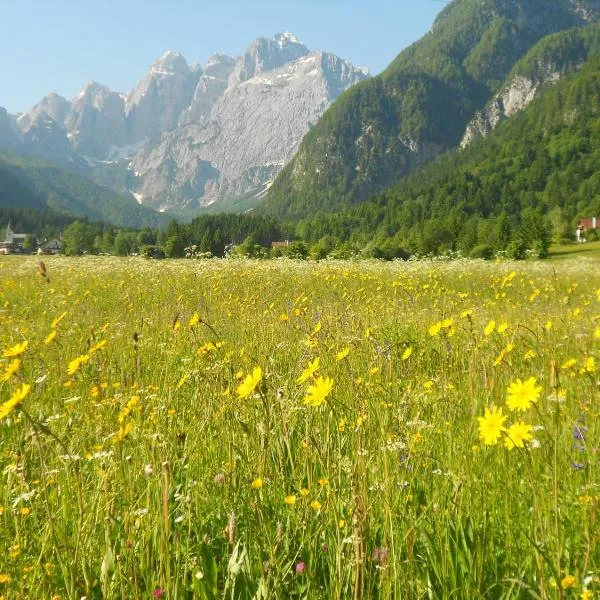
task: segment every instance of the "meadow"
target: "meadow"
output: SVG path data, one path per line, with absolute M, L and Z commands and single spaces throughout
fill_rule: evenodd
M 1 257 L 0 261 L 0 599 L 286 599 L 374 598 L 433 599 L 594 598 L 600 595 L 600 471 L 599 467 L 600 277 L 595 261 L 570 259 L 553 262 L 320 262 L 225 260 L 156 261 L 140 259 L 45 257 Z

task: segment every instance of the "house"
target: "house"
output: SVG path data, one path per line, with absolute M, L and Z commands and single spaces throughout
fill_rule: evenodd
M 272 249 L 274 250 L 284 248 L 289 246 L 289 240 L 284 240 L 286 241 L 273 241 L 272 244 Z
M 11 229 L 10 220 L 5 231 L 4 240 L 0 242 L 0 254 L 10 254 L 27 252 L 24 248 L 25 240 L 29 237 L 33 237 L 33 234 L 23 233 L 16 233 Z
M 594 217 L 584 218 L 580 219 L 575 233 L 577 242 L 585 242 L 585 232 L 589 230 L 593 230 L 600 229 L 600 218 Z
M 580 227 L 585 230 L 592 229 L 600 229 L 600 218 L 594 217 L 584 218 L 580 219 L 578 227 Z
M 55 239 L 46 240 L 38 246 L 38 254 L 53 255 L 59 254 L 62 251 L 64 244 L 60 239 L 54 238 Z

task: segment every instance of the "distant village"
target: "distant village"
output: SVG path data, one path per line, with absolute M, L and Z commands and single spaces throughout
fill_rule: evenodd
M 48 255 L 59 254 L 63 248 L 63 242 L 58 238 L 42 240 L 37 240 L 37 235 L 30 233 L 18 233 L 13 231 L 9 222 L 5 230 L 3 241 L 0 242 L 0 254 L 39 254 Z

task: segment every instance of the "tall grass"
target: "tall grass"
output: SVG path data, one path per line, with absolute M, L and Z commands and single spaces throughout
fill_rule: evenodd
M 470 262 L 405 264 L 218 261 L 193 262 L 95 258 L 47 260 L 43 272 L 33 258 L 5 257 L 0 262 L 0 352 L 0 405 L 29 383 L 30 391 L 0 422 L 0 595 L 7 599 L 65 598 L 383 598 L 430 599 L 591 598 L 599 588 L 598 349 L 600 334 L 600 278 L 584 263 L 565 261 L 556 265 Z M 539 398 L 521 413 L 506 407 L 509 385 L 534 378 Z M 509 417 L 494 446 L 480 439 L 479 421 L 493 405 Z M 508 426 L 521 421 L 533 430 L 522 446 L 509 448 Z M 305 402 L 310 391 L 324 392 L 315 402 Z M 331 391 L 319 386 L 333 379 Z

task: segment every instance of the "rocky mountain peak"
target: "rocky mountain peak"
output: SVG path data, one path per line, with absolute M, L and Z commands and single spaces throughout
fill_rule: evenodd
M 190 68 L 185 58 L 180 52 L 169 51 L 166 52 L 153 63 L 150 70 L 150 75 L 159 76 L 170 76 L 181 75 L 186 76 L 190 74 Z
M 203 68 L 203 74 L 221 79 L 227 79 L 229 76 L 235 64 L 236 60 L 229 56 L 222 54 L 213 54 L 208 60 L 206 64 Z
M 310 50 L 291 33 L 282 33 L 270 38 L 259 38 L 253 42 L 242 57 L 238 60 L 232 75 L 232 83 L 237 83 L 245 81 L 263 72 L 275 69 L 309 54 Z

